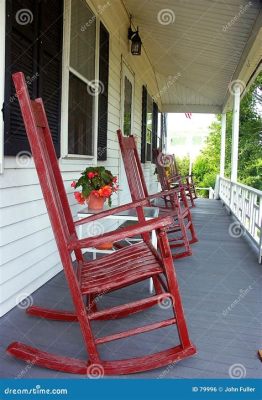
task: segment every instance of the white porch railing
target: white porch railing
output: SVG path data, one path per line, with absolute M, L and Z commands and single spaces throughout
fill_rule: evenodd
M 197 191 L 204 190 L 208 191 L 208 198 L 210 199 L 214 199 L 215 192 L 213 188 L 211 187 L 196 187 L 196 189 Z
M 262 192 L 251 187 L 238 183 L 231 182 L 229 179 L 219 177 L 219 196 L 222 201 L 230 210 L 234 216 L 235 216 L 254 242 L 258 249 L 259 255 L 259 261 L 261 264 L 262 254 Z

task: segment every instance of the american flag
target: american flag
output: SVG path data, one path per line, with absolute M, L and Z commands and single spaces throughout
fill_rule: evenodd
M 187 118 L 191 119 L 192 117 L 192 113 L 185 113 L 186 118 Z

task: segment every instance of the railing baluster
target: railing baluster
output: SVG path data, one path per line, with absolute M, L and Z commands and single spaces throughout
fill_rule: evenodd
M 230 210 L 249 234 L 258 248 L 259 258 L 260 264 L 262 260 L 262 191 L 253 188 L 239 183 L 232 182 L 228 179 L 220 176 L 219 181 L 219 196 L 222 201 Z

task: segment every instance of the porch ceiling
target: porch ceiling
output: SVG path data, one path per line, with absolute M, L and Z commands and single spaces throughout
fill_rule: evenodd
M 231 105 L 229 85 L 232 80 L 241 79 L 246 86 L 261 60 L 262 38 L 261 20 L 262 22 L 261 4 L 259 0 L 246 1 L 240 0 L 146 0 L 123 0 L 124 5 L 133 18 L 134 25 L 138 25 L 144 48 L 155 70 L 159 89 L 159 93 L 152 94 L 157 98 L 161 97 L 163 107 L 162 111 L 169 112 L 193 112 L 218 113 Z

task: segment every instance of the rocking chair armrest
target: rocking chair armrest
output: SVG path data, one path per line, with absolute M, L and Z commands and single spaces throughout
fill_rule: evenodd
M 171 189 L 169 190 L 165 190 L 161 192 L 156 193 L 156 194 L 150 195 L 146 198 L 150 201 L 158 198 L 165 197 L 166 197 L 175 193 L 175 189 Z
M 142 199 L 142 200 L 135 202 L 128 203 L 117 207 L 115 207 L 109 210 L 102 211 L 98 213 L 81 219 L 74 222 L 75 226 L 77 226 L 95 221 L 96 220 L 101 219 L 114 214 L 132 209 L 134 208 L 148 206 L 148 200 L 146 199 Z
M 177 184 L 177 185 L 181 184 L 181 177 L 179 176 L 175 176 L 177 177 L 172 177 L 168 179 L 168 182 L 171 184 Z
M 75 239 L 71 240 L 68 245 L 68 249 L 72 251 L 78 249 L 93 247 L 108 242 L 113 242 L 121 240 L 130 237 L 153 231 L 154 230 L 163 228 L 168 226 L 173 223 L 173 217 L 168 215 L 168 216 L 153 218 L 153 219 L 124 228 L 114 231 L 108 232 L 104 234 L 83 239 Z

